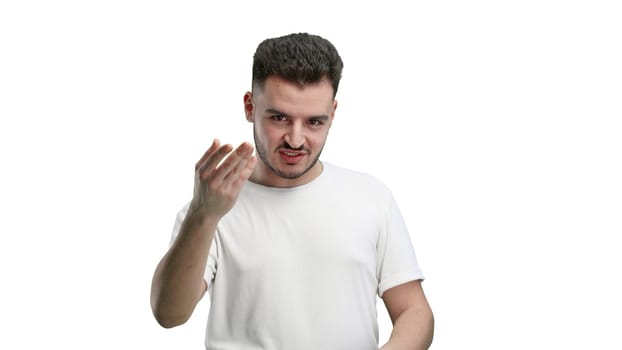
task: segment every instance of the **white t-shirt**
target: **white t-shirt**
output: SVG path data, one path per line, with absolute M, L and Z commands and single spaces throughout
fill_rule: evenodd
M 220 221 L 209 254 L 205 277 L 209 287 L 210 305 L 205 343 L 208 350 L 292 350 L 318 349 L 337 350 L 364 350 L 378 349 L 378 334 L 376 295 L 381 296 L 386 290 L 403 283 L 424 278 L 418 265 L 408 232 L 392 194 L 387 187 L 370 175 L 349 170 L 325 162 L 321 175 L 308 184 L 291 188 L 274 188 L 246 182 L 235 205 Z M 178 215 L 173 234 L 175 239 L 188 208 L 187 204 Z

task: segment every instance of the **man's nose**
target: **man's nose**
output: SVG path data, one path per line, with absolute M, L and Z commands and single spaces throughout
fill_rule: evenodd
M 301 123 L 293 123 L 286 134 L 284 139 L 287 144 L 293 149 L 297 149 L 301 148 L 304 144 L 304 137 Z

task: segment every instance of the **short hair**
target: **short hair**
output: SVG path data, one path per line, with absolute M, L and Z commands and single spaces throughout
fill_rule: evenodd
M 329 79 L 333 88 L 333 97 L 336 96 L 343 66 L 341 58 L 333 44 L 327 40 L 319 36 L 306 33 L 294 33 L 284 36 L 266 39 L 259 44 L 254 55 L 252 73 L 252 88 L 262 88 L 267 78 L 274 75 L 295 83 L 302 85 L 319 82 L 325 77 Z

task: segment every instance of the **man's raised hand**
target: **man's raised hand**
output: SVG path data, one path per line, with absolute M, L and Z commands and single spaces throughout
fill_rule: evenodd
M 215 139 L 211 146 L 197 163 L 195 167 L 195 175 L 194 194 L 191 204 L 191 210 L 213 217 L 219 220 L 233 207 L 244 184 L 250 176 L 257 162 L 257 158 L 253 156 L 253 146 L 245 141 L 237 149 L 233 150 L 233 146 L 226 144 L 221 146 L 219 140 Z

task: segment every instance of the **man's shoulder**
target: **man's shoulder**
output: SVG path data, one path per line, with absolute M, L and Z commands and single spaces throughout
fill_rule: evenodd
M 376 176 L 369 172 L 354 169 L 338 165 L 328 162 L 323 162 L 323 164 L 327 170 L 330 175 L 346 177 L 357 179 L 366 179 L 374 181 L 381 182 Z
M 376 189 L 383 192 L 388 190 L 387 186 L 381 180 L 371 173 L 340 166 L 330 163 L 324 162 L 325 169 L 327 170 L 327 177 L 332 181 L 340 183 L 342 185 L 352 185 L 356 187 L 364 187 L 369 190 Z

